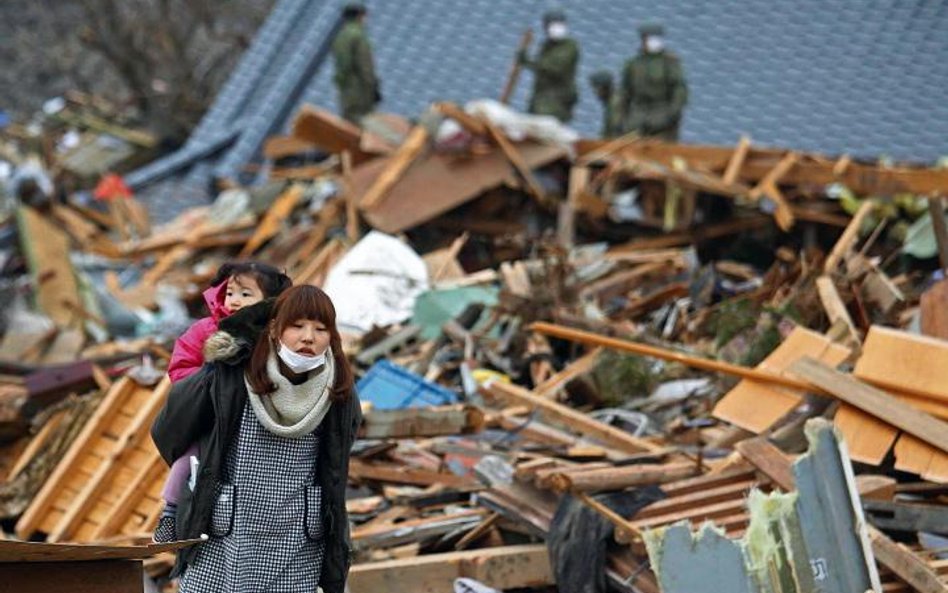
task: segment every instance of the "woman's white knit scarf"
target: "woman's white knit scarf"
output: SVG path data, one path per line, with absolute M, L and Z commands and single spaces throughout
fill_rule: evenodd
M 314 431 L 323 420 L 331 404 L 330 393 L 334 384 L 335 372 L 334 359 L 331 350 L 326 350 L 326 363 L 322 368 L 310 372 L 310 377 L 303 383 L 295 385 L 280 372 L 276 356 L 272 349 L 267 364 L 267 373 L 277 388 L 272 394 L 262 396 L 255 393 L 245 378 L 250 403 L 257 418 L 266 430 L 278 436 L 289 438 L 300 438 Z

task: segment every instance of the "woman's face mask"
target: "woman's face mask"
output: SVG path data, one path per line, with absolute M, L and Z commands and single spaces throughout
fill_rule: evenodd
M 557 40 L 565 38 L 568 33 L 568 28 L 565 22 L 552 22 L 547 27 L 547 34 L 550 39 Z
M 279 338 L 278 356 L 292 370 L 297 373 L 306 372 L 315 369 L 325 363 L 325 355 L 330 343 L 330 333 L 325 324 L 319 321 L 307 319 L 302 319 L 292 322 L 284 328 Z

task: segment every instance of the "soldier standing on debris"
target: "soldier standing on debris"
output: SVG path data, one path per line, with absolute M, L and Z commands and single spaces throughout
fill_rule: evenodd
M 528 110 L 531 114 L 552 115 L 564 123 L 571 120 L 573 108 L 578 98 L 575 80 L 579 57 L 579 47 L 574 39 L 567 37 L 568 31 L 565 14 L 560 11 L 552 11 L 544 15 L 544 25 L 547 37 L 535 59 L 530 59 L 525 50 L 519 54 L 517 61 L 534 72 L 534 87 Z
M 340 109 L 344 118 L 358 125 L 362 118 L 370 113 L 381 100 L 380 85 L 375 73 L 371 46 L 364 26 L 367 10 L 363 3 L 349 3 L 343 10 L 344 25 L 334 40 L 332 48 L 335 64 L 334 81 L 338 89 Z
M 625 65 L 620 91 L 620 116 L 626 132 L 635 132 L 642 136 L 651 136 L 677 142 L 683 110 L 687 100 L 687 88 L 679 58 L 665 49 L 663 27 L 658 24 L 647 24 L 640 27 L 641 47 L 639 54 Z
M 589 79 L 590 84 L 603 107 L 603 119 L 601 135 L 604 139 L 618 136 L 622 134 L 622 124 L 619 118 L 618 96 L 614 89 L 614 81 L 611 73 L 603 69 L 592 74 Z

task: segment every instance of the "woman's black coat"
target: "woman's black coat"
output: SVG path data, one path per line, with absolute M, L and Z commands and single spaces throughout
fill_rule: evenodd
M 205 343 L 205 364 L 201 371 L 175 384 L 172 388 L 167 401 L 153 425 L 151 434 L 162 457 L 170 465 L 194 443 L 199 443 L 199 469 L 194 492 L 185 487 L 178 504 L 177 521 L 177 539 L 197 538 L 208 532 L 214 503 L 215 483 L 219 478 L 228 448 L 237 434 L 248 396 L 244 380 L 244 370 L 257 339 L 264 332 L 273 302 L 265 301 L 222 320 L 219 331 Z M 343 593 L 350 564 L 350 538 L 345 496 L 349 464 L 349 454 L 362 418 L 358 399 L 354 391 L 346 402 L 331 405 L 322 425 L 323 430 L 317 463 L 317 483 L 322 487 L 326 543 L 325 554 L 319 584 L 326 593 Z M 198 546 L 179 551 L 176 572 L 181 572 L 195 557 Z

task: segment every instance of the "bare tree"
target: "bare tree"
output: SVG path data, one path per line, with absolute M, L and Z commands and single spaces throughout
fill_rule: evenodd
M 136 107 L 147 126 L 167 139 L 182 140 L 198 121 L 268 10 L 272 2 L 251 1 L 171 0 L 80 0 L 85 21 L 79 31 L 79 37 L 84 46 L 102 56 L 121 80 L 127 99 Z

